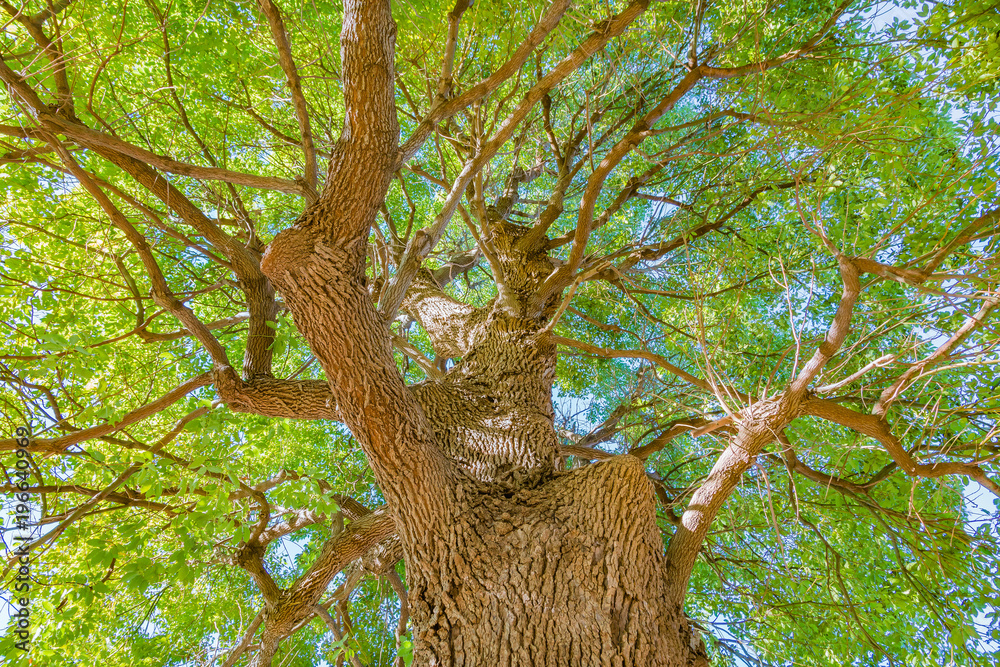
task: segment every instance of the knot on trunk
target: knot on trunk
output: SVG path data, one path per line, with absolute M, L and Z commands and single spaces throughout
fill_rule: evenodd
M 216 367 L 213 371 L 213 382 L 220 398 L 228 405 L 238 405 L 243 382 L 239 377 L 231 366 L 225 366 L 221 367 Z
M 253 540 L 243 544 L 237 549 L 235 554 L 232 559 L 233 564 L 244 569 L 251 569 L 256 565 L 262 562 L 265 552 L 265 547 L 258 540 Z
M 287 283 L 287 275 L 300 266 L 313 255 L 315 240 L 314 233 L 298 225 L 280 231 L 268 246 L 261 259 L 261 271 L 277 286 L 284 288 Z M 312 208 L 303 213 L 303 218 L 309 215 Z

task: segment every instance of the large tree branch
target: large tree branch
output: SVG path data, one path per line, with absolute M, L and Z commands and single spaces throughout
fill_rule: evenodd
M 396 535 L 396 525 L 391 515 L 386 509 L 380 509 L 351 522 L 340 535 L 325 544 L 316 560 L 304 575 L 300 577 L 290 589 L 286 597 L 295 600 L 311 600 L 314 605 L 326 589 L 333 577 L 349 564 L 363 557 L 374 548 Z M 290 610 L 287 616 L 282 615 L 275 619 L 279 624 L 283 621 L 293 625 L 300 619 L 295 617 L 307 610 L 298 610 L 294 612 Z
M 978 465 L 956 462 L 917 463 L 892 433 L 881 414 L 866 415 L 849 410 L 832 401 L 805 398 L 808 383 L 840 347 L 845 339 L 858 290 L 857 269 L 847 258 L 838 255 L 844 282 L 844 294 L 824 342 L 786 391 L 775 398 L 755 403 L 734 419 L 738 426 L 737 434 L 718 460 L 704 483 L 694 494 L 668 547 L 667 555 L 671 570 L 671 592 L 678 600 L 682 599 L 697 555 L 713 520 L 722 505 L 738 484 L 743 474 L 766 444 L 779 437 L 782 430 L 796 416 L 803 414 L 821 417 L 877 439 L 886 449 L 898 465 L 911 475 L 934 477 L 950 474 L 968 475 L 1000 497 L 1000 485 L 990 479 Z M 929 365 L 943 359 L 974 329 L 981 324 L 987 313 L 998 304 L 992 298 L 950 339 L 922 363 Z M 883 397 L 894 396 L 923 369 L 911 367 L 901 378 L 883 393 Z
M 395 522 L 388 511 L 381 509 L 354 520 L 343 531 L 327 540 L 313 565 L 286 590 L 272 589 L 260 572 L 263 568 L 259 550 L 247 554 L 253 558 L 253 562 L 239 562 L 241 566 L 258 572 L 254 579 L 260 578 L 270 590 L 271 602 L 265 616 L 265 627 L 261 637 L 259 653 L 254 660 L 253 665 L 268 665 L 279 643 L 301 626 L 302 622 L 316 614 L 315 607 L 335 576 L 350 564 L 360 559 L 383 543 L 394 539 L 396 532 Z
M 331 158 L 328 182 L 318 201 L 307 209 L 294 226 L 279 233 L 267 249 L 260 267 L 280 288 L 299 328 L 325 371 L 341 417 L 361 444 L 407 544 L 415 544 L 431 538 L 448 516 L 447 493 L 451 485 L 451 467 L 436 447 L 435 434 L 397 371 L 386 325 L 373 307 L 364 276 L 365 245 L 371 224 L 383 202 L 395 166 L 398 129 L 394 97 L 394 25 L 388 0 L 345 0 L 341 44 L 346 115 L 342 136 Z
M 739 484 L 743 475 L 765 446 L 776 438 L 781 431 L 796 415 L 797 406 L 791 394 L 785 393 L 776 398 L 759 401 L 735 417 L 737 432 L 714 465 L 707 478 L 693 495 L 667 548 L 669 593 L 678 603 L 684 599 L 689 578 L 702 545 L 714 519 L 725 502 Z
M 134 158 L 96 147 L 97 152 L 127 173 L 201 234 L 230 260 L 230 266 L 237 277 L 239 286 L 246 296 L 249 321 L 243 364 L 243 373 L 248 379 L 271 376 L 272 350 L 275 333 L 274 325 L 279 308 L 275 300 L 274 287 L 261 271 L 257 257 L 247 246 L 224 232 L 196 206 L 171 184 L 148 165 Z
M 838 254 L 837 259 L 843 284 L 842 296 L 836 312 L 823 341 L 812 356 L 789 386 L 789 391 L 797 396 L 803 396 L 811 381 L 816 377 L 826 364 L 841 347 L 849 331 L 855 304 L 861 289 L 857 267 L 845 256 Z
M 66 71 L 66 59 L 59 44 L 54 43 L 45 33 L 42 27 L 43 23 L 50 15 L 54 15 L 67 6 L 68 2 L 57 9 L 54 5 L 51 12 L 43 11 L 33 17 L 21 10 L 14 7 L 4 0 L 0 0 L 0 6 L 26 29 L 36 43 L 42 48 L 52 65 L 52 71 L 56 86 L 59 110 L 63 113 L 73 115 L 73 98 Z
M 164 410 L 193 391 L 212 382 L 212 374 L 207 371 L 181 384 L 161 397 L 126 414 L 119 420 L 105 422 L 99 425 L 77 431 L 57 438 L 32 440 L 31 449 L 36 451 L 60 453 L 70 446 L 92 439 L 112 434 Z M 17 441 L 13 439 L 0 440 L 0 451 L 10 451 L 17 448 Z
M 300 78 L 292 56 L 290 41 L 280 11 L 272 0 L 258 0 L 258 4 L 268 20 L 269 27 L 279 55 L 279 63 L 284 73 L 290 89 L 301 136 L 301 143 L 305 158 L 305 181 L 312 190 L 316 191 L 318 175 L 317 171 L 316 152 L 311 131 L 306 101 L 302 90 Z
M 214 383 L 220 396 L 230 409 L 234 411 L 267 416 L 310 420 L 314 419 L 341 420 L 328 382 L 319 380 L 287 380 L 263 377 L 241 380 L 230 366 L 215 370 Z
M 130 157 L 167 172 L 205 180 L 216 180 L 248 187 L 284 192 L 303 196 L 307 193 L 303 185 L 283 179 L 261 176 L 212 167 L 205 167 L 182 162 L 155 153 L 85 126 L 80 122 L 53 113 L 21 77 L 0 60 L 0 77 L 19 98 L 28 105 L 31 114 L 43 129 L 66 136 L 83 146 L 96 150 L 100 148 Z
M 475 324 L 482 324 L 486 314 L 484 311 L 454 300 L 443 292 L 429 271 L 421 269 L 407 293 L 403 306 L 421 325 L 428 334 L 438 357 L 446 358 L 463 357 L 472 349 L 477 331 Z
M 175 187 L 148 165 L 130 157 L 101 149 L 94 150 L 114 164 L 121 168 L 203 236 L 229 259 L 231 268 L 237 277 L 239 286 L 246 296 L 249 319 L 243 366 L 244 375 L 248 378 L 267 377 L 271 376 L 272 350 L 275 333 L 274 325 L 279 309 L 274 297 L 274 287 L 261 271 L 257 256 L 245 245 L 222 231 L 216 223 L 210 219 Z
M 941 461 L 930 463 L 917 463 L 900 441 L 892 432 L 888 424 L 881 415 L 856 412 L 833 401 L 820 399 L 809 399 L 802 404 L 803 414 L 822 418 L 859 432 L 880 442 L 896 463 L 909 475 L 930 478 L 934 478 L 946 475 L 963 475 L 971 477 L 1000 498 L 1000 485 L 988 477 L 979 465 L 952 461 Z
M 856 299 L 860 290 L 857 267 L 830 245 L 837 257 L 844 286 L 841 300 L 823 342 L 800 372 L 779 395 L 773 398 L 763 398 L 731 418 L 737 429 L 735 436 L 720 456 L 705 481 L 694 494 L 667 549 L 667 556 L 671 572 L 671 595 L 679 602 L 683 599 L 695 561 L 713 520 L 724 503 L 739 483 L 743 474 L 766 445 L 779 437 L 784 428 L 798 415 L 810 382 L 841 347 L 848 333 Z M 821 229 L 817 230 L 823 240 L 828 242 Z

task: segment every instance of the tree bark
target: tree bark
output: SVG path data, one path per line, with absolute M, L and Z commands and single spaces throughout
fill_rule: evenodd
M 460 494 L 453 522 L 423 549 L 409 551 L 407 558 L 410 610 L 414 626 L 415 664 L 434 666 L 596 665 L 621 666 L 656 665 L 670 666 L 707 665 L 699 639 L 693 634 L 679 604 L 670 602 L 667 592 L 662 540 L 655 520 L 655 495 L 639 459 L 626 455 L 567 473 L 557 474 L 543 484 L 469 485 Z
M 387 325 L 374 306 L 363 275 L 368 231 L 383 200 L 395 165 L 398 131 L 393 96 L 394 26 L 388 0 L 346 0 L 341 42 L 347 119 L 322 193 L 293 226 L 277 235 L 262 258 L 261 269 L 278 288 L 329 380 L 332 405 L 363 447 L 394 520 L 405 555 L 416 665 L 602 665 L 631 666 L 696 664 L 702 659 L 678 600 L 670 597 L 662 538 L 656 520 L 654 492 L 638 459 L 626 455 L 567 473 L 555 470 L 557 444 L 551 395 L 557 347 L 546 327 L 561 296 L 556 292 L 538 307 L 536 291 L 556 265 L 546 254 L 547 242 L 504 220 L 502 210 L 489 211 L 489 222 L 509 293 L 481 310 L 448 299 L 430 274 L 421 271 L 405 305 L 424 325 L 439 355 L 461 358 L 442 379 L 406 388 L 394 362 Z M 252 384 L 232 389 L 250 403 Z

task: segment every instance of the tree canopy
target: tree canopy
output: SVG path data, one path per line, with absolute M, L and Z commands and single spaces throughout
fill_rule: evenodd
M 941 3 L 798 0 L 787 2 L 394 2 L 395 46 L 387 117 L 365 77 L 379 67 L 352 49 L 382 33 L 364 1 L 176 0 L 110 3 L 1 0 L 0 80 L 0 317 L 6 342 L 0 353 L 4 494 L 15 493 L 15 428 L 33 430 L 31 491 L 41 527 L 32 545 L 32 657 L 46 665 L 245 665 L 274 647 L 274 665 L 409 665 L 415 648 L 408 621 L 405 512 L 379 478 L 429 475 L 424 461 L 378 461 L 320 347 L 323 327 L 302 317 L 310 305 L 272 274 L 293 251 L 265 253 L 276 235 L 295 229 L 338 188 L 375 216 L 353 247 L 373 312 L 384 318 L 396 370 L 417 400 L 470 364 L 472 325 L 488 308 L 507 309 L 557 346 L 552 392 L 557 471 L 580 471 L 626 453 L 640 460 L 657 497 L 656 519 L 671 568 L 691 557 L 680 597 L 712 665 L 992 665 L 1000 648 L 998 503 L 1000 470 L 998 121 L 1000 14 L 989 0 Z M 470 472 L 500 484 L 509 471 L 471 461 Z M 10 664 L 25 657 L 8 632 L 0 646 Z M 287 626 L 270 625 L 278 608 L 291 610 Z M 519 253 L 526 238 L 546 256 Z

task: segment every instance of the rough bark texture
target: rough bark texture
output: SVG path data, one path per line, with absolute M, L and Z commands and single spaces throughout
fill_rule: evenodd
M 555 345 L 550 341 L 527 328 L 524 321 L 494 311 L 481 326 L 481 338 L 462 360 L 439 382 L 429 382 L 416 386 L 413 391 L 437 437 L 437 446 L 455 463 L 477 479 L 486 481 L 498 479 L 514 470 L 552 472 L 557 442 L 553 422 L 554 416 L 551 400 L 551 388 L 555 367 Z
M 654 495 L 641 463 L 633 457 L 623 456 L 569 473 L 558 474 L 541 484 L 463 485 L 453 521 L 425 553 L 410 551 L 407 561 L 417 665 L 692 665 L 700 658 L 682 609 L 666 597 L 661 535 L 655 521 Z
M 214 383 L 219 394 L 232 411 L 296 419 L 321 419 L 340 420 L 328 383 L 317 380 L 288 380 L 260 377 L 255 379 L 241 380 L 230 366 L 215 371 Z
M 448 299 L 426 273 L 419 277 L 406 306 L 430 335 L 436 350 L 465 355 L 439 382 L 427 382 L 412 388 L 445 456 L 474 480 L 459 477 L 449 523 L 428 545 L 407 548 L 407 570 L 418 665 L 687 665 L 702 659 L 678 602 L 668 597 L 662 543 L 656 520 L 654 492 L 638 459 L 626 456 L 568 473 L 555 471 L 556 437 L 551 395 L 557 353 L 551 335 L 541 330 L 555 303 L 538 319 L 520 317 L 533 290 L 554 267 L 541 250 L 519 246 L 527 231 L 496 219 L 498 254 L 511 297 L 478 311 Z
M 387 325 L 374 306 L 364 278 L 364 254 L 369 228 L 387 189 L 397 146 L 392 67 L 394 28 L 387 2 L 346 2 L 342 42 L 347 118 L 321 198 L 270 244 L 260 266 L 277 287 L 327 375 L 338 414 L 364 448 L 396 524 L 406 560 L 417 665 L 685 665 L 699 660 L 678 598 L 670 598 L 653 491 L 638 458 L 625 456 L 568 473 L 555 470 L 557 442 L 551 396 L 557 347 L 545 327 L 559 300 L 558 291 L 539 308 L 528 306 L 556 263 L 546 255 L 547 240 L 503 219 L 517 200 L 517 178 L 487 215 L 503 280 L 501 298 L 478 310 L 449 299 L 431 273 L 419 270 L 405 306 L 426 329 L 439 356 L 460 359 L 442 379 L 407 388 L 395 367 Z M 243 384 L 233 396 L 247 396 L 252 384 Z

